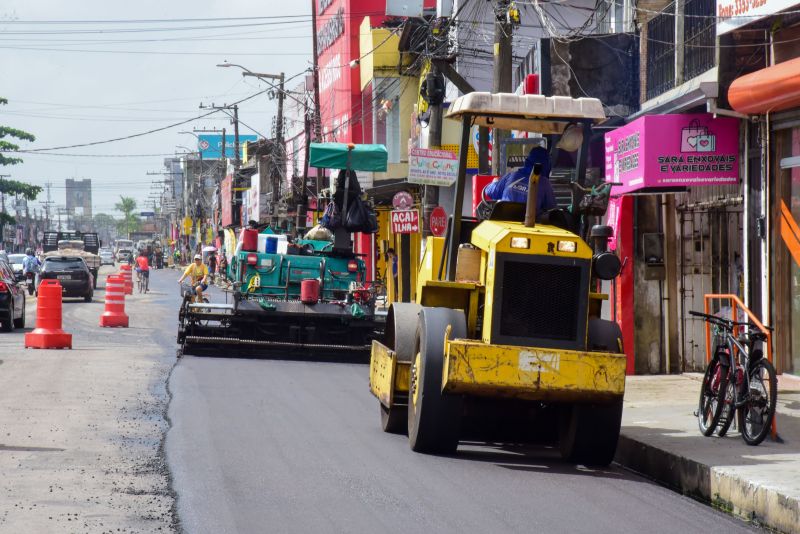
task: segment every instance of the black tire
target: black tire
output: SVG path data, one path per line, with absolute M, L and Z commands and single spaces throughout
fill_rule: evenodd
M 623 404 L 623 400 L 619 399 L 609 403 L 599 404 L 576 404 L 564 406 L 561 411 L 559 425 L 559 444 L 561 456 L 568 461 L 585 465 L 606 466 L 613 461 L 620 432 Z
M 379 402 L 381 422 L 381 427 L 384 432 L 396 434 L 405 434 L 407 430 L 408 407 L 403 405 L 395 405 L 390 408 L 388 408 Z
M 88 302 L 92 302 L 93 298 L 93 294 L 89 293 L 91 294 L 85 296 L 84 299 L 84 301 L 88 303 Z
M 14 319 L 14 327 L 18 329 L 24 329 L 26 322 L 26 303 L 23 297 L 23 304 L 21 317 L 18 319 Z
M 719 422 L 725 402 L 725 398 L 729 379 L 729 367 L 722 362 L 716 355 L 707 366 L 702 381 L 697 414 L 699 429 L 704 436 L 712 436 Z M 720 372 L 717 374 L 718 368 Z
M 742 437 L 747 444 L 753 446 L 760 444 L 770 431 L 775 412 L 777 399 L 777 378 L 775 370 L 771 363 L 765 359 L 761 359 L 751 367 L 749 373 L 750 389 L 747 402 L 738 409 L 739 425 Z
M 393 303 L 387 315 L 385 337 L 385 345 L 395 351 L 399 362 L 410 363 L 415 353 L 415 336 L 419 313 L 421 306 L 414 303 Z M 408 405 L 396 404 L 389 408 L 380 403 L 381 426 L 382 430 L 387 433 L 404 434 L 408 432 Z
M 14 314 L 13 295 L 9 294 L 10 301 L 9 308 L 6 315 L 6 319 L 2 321 L 0 328 L 3 332 L 13 332 L 14 328 Z
M 99 273 L 99 269 L 95 271 L 91 271 L 91 272 L 93 276 L 93 289 L 96 289 L 97 287 Z
M 35 289 L 34 284 L 30 283 L 28 283 L 27 286 L 28 294 L 30 295 L 34 295 L 35 291 Z
M 420 311 L 415 344 L 415 359 L 412 365 L 409 391 L 408 422 L 409 444 L 415 452 L 438 454 L 452 454 L 457 450 L 463 406 L 462 396 L 443 394 L 441 390 L 444 353 L 444 337 L 447 326 L 451 325 L 450 338 L 466 338 L 466 321 L 463 312 L 447 308 L 429 308 L 423 307 Z

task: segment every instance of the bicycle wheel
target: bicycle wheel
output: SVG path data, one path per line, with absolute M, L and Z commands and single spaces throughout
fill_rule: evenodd
M 724 405 L 729 375 L 728 366 L 724 365 L 715 357 L 708 364 L 702 380 L 697 416 L 700 431 L 705 436 L 711 436 L 718 425 Z
M 758 445 L 764 440 L 770 430 L 775 411 L 777 399 L 777 378 L 775 370 L 771 363 L 765 359 L 761 359 L 753 365 L 749 373 L 749 389 L 746 402 L 738 409 L 738 421 L 744 441 L 749 445 Z
M 144 278 L 143 283 L 144 287 L 144 291 L 146 294 L 149 290 L 149 275 L 145 277 Z

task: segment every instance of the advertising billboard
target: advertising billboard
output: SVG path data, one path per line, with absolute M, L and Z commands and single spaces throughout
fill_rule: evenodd
M 222 144 L 223 142 L 221 134 L 200 134 L 198 137 L 198 149 L 204 159 L 220 159 L 222 152 Z M 226 134 L 225 139 L 226 150 L 225 151 L 225 157 L 233 159 L 235 156 L 235 139 L 233 134 Z M 258 140 L 258 135 L 239 135 L 240 151 L 240 157 L 244 157 L 243 149 L 246 142 L 254 142 Z
M 694 114 L 655 115 L 642 117 L 627 125 L 605 134 L 605 170 L 606 180 L 623 184 L 612 188 L 612 194 L 676 191 L 692 186 L 735 184 L 739 182 L 739 119 L 725 117 L 715 118 L 710 114 Z

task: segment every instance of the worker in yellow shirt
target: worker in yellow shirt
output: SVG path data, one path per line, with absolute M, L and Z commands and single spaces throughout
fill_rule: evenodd
M 188 266 L 184 271 L 178 282 L 182 283 L 184 279 L 191 278 L 192 286 L 197 296 L 197 302 L 203 302 L 203 292 L 208 288 L 209 272 L 208 268 L 202 261 L 202 256 L 199 254 L 195 254 L 193 263 Z

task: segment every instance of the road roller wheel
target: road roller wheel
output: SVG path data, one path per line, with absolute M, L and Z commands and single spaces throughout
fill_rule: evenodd
M 409 442 L 412 449 L 417 452 L 437 454 L 451 454 L 455 452 L 458 444 L 463 401 L 462 396 L 443 394 L 441 390 L 444 354 L 444 339 L 447 326 L 451 327 L 450 338 L 466 338 L 466 321 L 463 312 L 446 308 L 422 308 L 419 317 L 415 345 L 415 355 L 410 374 L 408 417 Z

